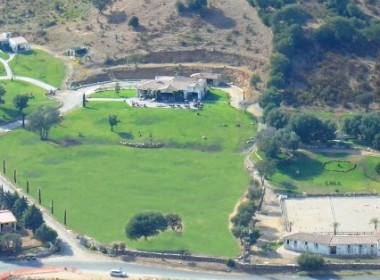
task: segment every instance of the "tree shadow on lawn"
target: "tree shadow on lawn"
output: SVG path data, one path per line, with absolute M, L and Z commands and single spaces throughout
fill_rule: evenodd
M 323 163 L 317 160 L 313 159 L 306 155 L 301 153 L 297 153 L 293 158 L 284 162 L 278 164 L 277 168 L 279 172 L 286 175 L 295 180 L 302 181 L 311 179 L 322 174 L 324 170 Z M 294 189 L 294 185 L 289 184 L 284 187 L 290 189 Z
M 203 102 L 208 103 L 215 103 L 219 101 L 221 97 L 221 96 L 210 91 L 208 91 L 204 98 Z
M 119 136 L 120 137 L 124 139 L 128 139 L 130 140 L 134 138 L 132 134 L 127 132 L 116 132 Z
M 317 153 L 325 157 L 330 158 L 345 158 L 351 155 L 351 153 L 343 152 L 321 152 Z M 362 152 L 353 149 L 352 152 L 352 154 L 359 154 Z

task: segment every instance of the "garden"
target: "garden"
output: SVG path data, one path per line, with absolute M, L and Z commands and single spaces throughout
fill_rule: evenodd
M 40 141 L 38 136 L 28 131 L 18 130 L 4 137 L 0 143 L 1 156 L 6 162 L 9 177 L 11 170 L 17 169 L 17 182 L 26 192 L 26 179 L 30 184 L 30 194 L 36 197 L 41 187 L 42 203 L 47 209 L 53 199 L 57 219 L 62 221 L 66 209 L 68 227 L 92 237 L 104 243 L 116 241 L 126 241 L 128 247 L 159 251 L 183 251 L 231 257 L 239 254 L 239 245 L 228 229 L 229 217 L 237 200 L 251 182 L 243 167 L 243 150 L 247 147 L 246 141 L 254 135 L 257 128 L 256 123 L 248 114 L 229 107 L 227 93 L 213 89 L 213 96 L 219 97 L 213 102 L 205 104 L 203 110 L 178 109 L 154 109 L 129 107 L 125 102 L 88 102 L 86 107 L 68 114 L 60 125 L 52 129 L 49 141 Z M 183 232 L 167 231 L 152 239 L 133 241 L 126 239 L 124 230 L 127 222 L 137 213 L 146 211 L 158 211 L 164 214 L 177 213 L 183 218 Z M 134 142 L 158 141 L 164 145 L 161 149 L 142 149 L 127 147 L 119 143 L 126 140 Z M 107 120 L 110 114 L 116 115 L 121 122 L 111 131 Z
M 276 171 L 270 178 L 271 183 L 281 190 L 290 193 L 317 193 L 378 192 L 380 189 L 380 177 L 376 172 L 376 165 L 380 162 L 380 158 L 375 156 L 362 156 L 358 154 L 349 154 L 344 152 L 324 153 L 315 153 L 308 151 L 299 151 L 290 159 L 278 163 Z

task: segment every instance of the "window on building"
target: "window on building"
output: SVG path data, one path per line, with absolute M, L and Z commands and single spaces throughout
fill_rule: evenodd
M 318 247 L 318 243 L 315 243 L 315 247 L 319 248 Z
M 305 246 L 309 245 L 308 244 L 308 242 L 305 242 Z
M 287 245 L 289 245 L 290 241 L 291 240 L 286 240 Z

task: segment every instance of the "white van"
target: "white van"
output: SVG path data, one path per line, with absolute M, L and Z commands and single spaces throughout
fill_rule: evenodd
M 120 269 L 113 269 L 110 271 L 110 275 L 114 277 L 127 277 L 127 276 L 126 272 L 125 272 Z

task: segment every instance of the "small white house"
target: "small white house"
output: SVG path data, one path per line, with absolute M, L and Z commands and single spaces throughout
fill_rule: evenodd
M 0 233 L 6 232 L 9 231 L 16 231 L 16 223 L 17 221 L 15 217 L 10 210 L 0 210 Z
M 28 42 L 25 38 L 20 36 L 20 37 L 9 38 L 9 46 L 13 52 L 18 53 L 16 52 L 21 52 L 30 50 L 30 46 Z
M 288 235 L 284 237 L 284 248 L 290 250 L 298 252 L 304 252 L 327 255 L 346 256 L 380 256 L 380 252 L 379 247 L 380 233 L 377 231 L 372 233 L 359 233 L 345 234 L 339 233 L 335 234 L 329 233 L 324 234 L 322 233 L 296 233 Z

